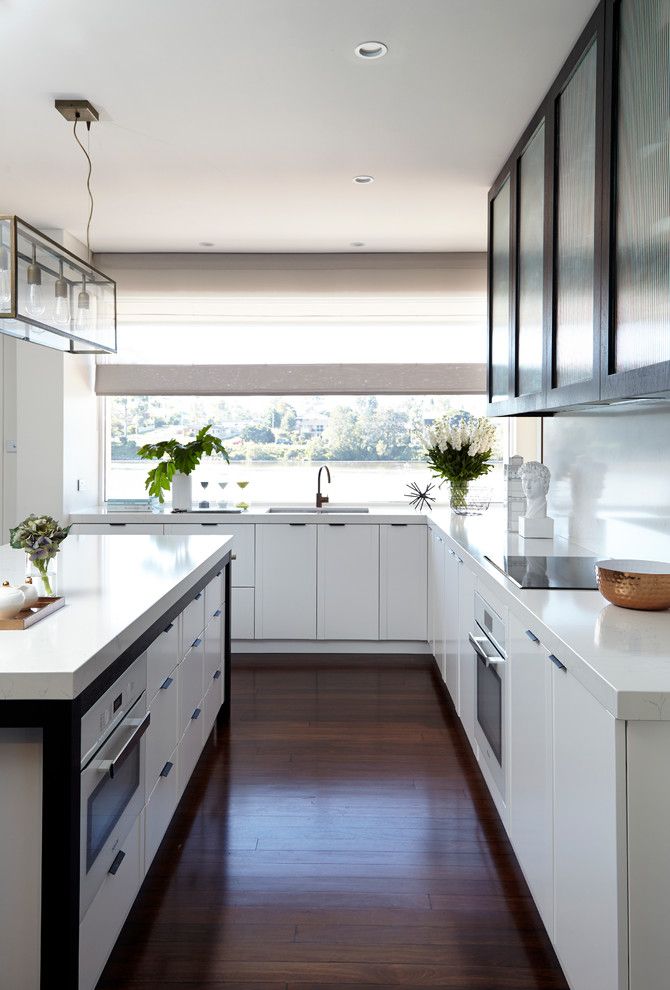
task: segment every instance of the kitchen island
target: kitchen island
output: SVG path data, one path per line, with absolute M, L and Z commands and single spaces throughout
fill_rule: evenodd
M 213 726 L 228 720 L 230 701 L 230 536 L 209 536 L 135 536 L 122 541 L 102 536 L 70 536 L 59 555 L 56 593 L 65 596 L 65 606 L 26 631 L 0 631 L 0 956 L 2 963 L 1 985 L 17 990 L 42 990 L 53 987 L 92 990 Z M 25 575 L 25 554 L 3 546 L 0 550 L 0 578 L 20 585 Z

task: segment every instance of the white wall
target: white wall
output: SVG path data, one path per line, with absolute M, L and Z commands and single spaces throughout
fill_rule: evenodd
M 670 561 L 670 458 L 667 453 L 670 434 L 670 407 L 652 408 L 643 404 L 629 404 L 581 414 L 563 414 L 544 420 L 544 461 L 552 472 L 549 512 L 556 520 L 556 534 L 568 537 L 597 554 L 618 557 L 646 558 Z
M 64 521 L 70 512 L 99 502 L 99 436 L 98 401 L 93 390 L 95 366 L 92 356 L 64 354 L 38 345 L 2 338 L 2 498 L 0 508 L 2 523 L 1 543 L 8 542 L 8 529 L 30 513 L 47 513 Z M 7 452 L 8 440 L 16 440 L 16 453 Z M 82 481 L 82 491 L 77 491 L 77 480 Z

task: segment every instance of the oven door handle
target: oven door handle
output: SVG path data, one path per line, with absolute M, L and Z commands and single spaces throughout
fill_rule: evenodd
M 147 730 L 150 723 L 150 711 L 142 718 L 128 719 L 125 723 L 131 726 L 135 726 L 135 730 L 132 734 L 125 742 L 115 756 L 108 760 L 101 760 L 99 764 L 99 769 L 104 772 L 109 772 L 110 778 L 114 778 L 116 770 L 123 764 L 133 749 Z
M 482 640 L 469 633 L 468 638 L 471 645 L 479 656 L 485 661 L 487 667 L 499 665 L 505 663 L 505 659 L 499 655 L 491 656 L 487 654 L 481 645 Z

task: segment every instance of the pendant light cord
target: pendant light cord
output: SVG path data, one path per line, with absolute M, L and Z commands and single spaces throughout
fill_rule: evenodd
M 77 134 L 77 124 L 80 122 L 78 113 L 74 123 L 73 132 L 76 143 L 78 144 L 86 158 L 88 163 L 88 170 L 86 186 L 90 202 L 90 206 L 86 230 L 86 243 L 88 255 L 90 261 L 90 230 L 94 209 L 94 198 L 91 186 L 92 166 L 92 160 L 87 150 L 82 143 Z M 90 122 L 87 122 L 87 127 L 90 132 Z

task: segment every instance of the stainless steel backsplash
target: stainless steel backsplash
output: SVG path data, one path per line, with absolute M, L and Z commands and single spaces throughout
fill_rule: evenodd
M 599 555 L 637 557 L 670 561 L 670 406 L 660 407 L 629 404 L 577 414 L 564 414 L 544 420 L 544 461 L 553 473 L 548 510 L 556 521 L 556 535 L 568 538 Z

